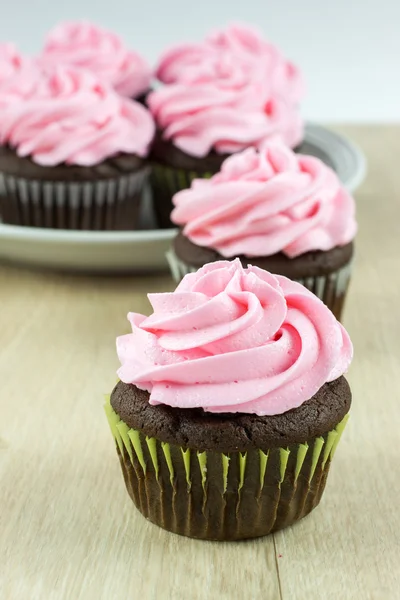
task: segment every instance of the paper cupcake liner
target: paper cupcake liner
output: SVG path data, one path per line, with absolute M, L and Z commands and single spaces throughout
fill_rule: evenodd
M 343 267 L 326 275 L 296 279 L 294 280 L 300 283 L 312 292 L 327 305 L 339 321 L 342 315 L 345 300 L 350 280 L 352 267 L 352 263 L 350 262 Z M 179 283 L 186 274 L 197 271 L 197 269 L 186 264 L 178 258 L 172 248 L 166 254 L 172 275 L 176 283 Z M 252 259 L 249 259 L 250 264 Z
M 182 169 L 178 169 L 158 164 L 153 164 L 150 180 L 152 190 L 154 207 L 158 223 L 161 228 L 169 228 L 174 227 L 170 219 L 170 214 L 173 208 L 172 199 L 175 193 L 183 189 L 189 188 L 193 179 L 200 178 L 209 178 L 214 174 L 211 172 L 203 172 L 189 171 Z
M 137 224 L 142 191 L 150 170 L 146 168 L 136 172 L 105 180 L 91 181 L 45 181 L 28 179 L 0 173 L 0 214 L 4 223 L 27 226 L 66 229 L 97 230 L 134 229 Z
M 128 426 L 114 411 L 108 398 L 104 407 L 116 445 L 127 489 L 135 505 L 146 518 L 163 528 L 178 534 L 201 539 L 218 540 L 236 540 L 262 536 L 290 525 L 308 514 L 320 501 L 325 485 L 331 462 L 346 423 L 348 415 L 331 431 L 322 436 L 285 447 L 225 454 L 211 451 L 200 451 L 162 442 Z

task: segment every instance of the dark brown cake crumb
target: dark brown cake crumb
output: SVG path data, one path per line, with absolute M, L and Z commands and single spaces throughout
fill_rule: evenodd
M 341 247 L 336 247 L 328 251 L 311 251 L 291 259 L 281 252 L 271 256 L 249 258 L 242 255 L 238 257 L 244 266 L 250 264 L 273 273 L 277 273 L 293 279 L 299 279 L 324 275 L 334 272 L 349 263 L 353 255 L 353 242 Z M 214 249 L 199 246 L 190 241 L 180 231 L 173 242 L 174 250 L 178 258 L 188 265 L 198 269 L 208 263 L 226 259 Z
M 301 443 L 316 436 L 322 435 L 333 429 L 343 418 L 349 410 L 351 402 L 351 391 L 345 378 L 342 376 L 334 381 L 324 384 L 314 396 L 297 408 L 276 416 L 260 416 L 242 413 L 220 414 L 205 413 L 202 409 L 182 409 L 161 405 L 153 406 L 149 404 L 149 393 L 141 390 L 132 384 L 118 383 L 111 394 L 111 404 L 114 410 L 129 427 L 140 430 L 146 435 L 157 438 L 162 441 L 199 450 L 217 451 L 225 453 L 239 451 L 243 452 L 252 449 L 267 449 L 277 447 L 283 447 L 295 443 Z
M 71 165 L 61 164 L 53 166 L 44 166 L 35 162 L 29 157 L 21 157 L 17 155 L 15 150 L 6 146 L 0 146 L 0 171 L 7 175 L 20 176 L 26 179 L 30 179 L 50 181 L 95 181 L 113 178 L 142 169 L 146 166 L 146 162 L 138 156 L 133 154 L 120 154 L 106 159 L 96 165 L 91 166 Z

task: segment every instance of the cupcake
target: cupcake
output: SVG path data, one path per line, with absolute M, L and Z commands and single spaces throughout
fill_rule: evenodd
M 117 339 L 117 351 L 122 366 L 118 372 L 120 379 L 106 403 L 106 410 L 128 492 L 139 511 L 152 522 L 172 532 L 196 538 L 214 540 L 236 540 L 262 536 L 292 524 L 308 514 L 320 502 L 334 453 L 347 419 L 352 394 L 343 375 L 352 359 L 352 347 L 347 333 L 323 303 L 299 283 L 252 266 L 245 268 L 237 260 L 216 262 L 186 276 L 173 293 L 149 294 L 154 313 L 149 317 L 131 313 L 127 316 L 134 331 Z
M 127 48 L 119 37 L 112 32 L 85 21 L 60 23 L 48 33 L 39 61 L 44 66 L 56 66 L 64 64 L 89 70 L 95 74 L 99 80 L 112 86 L 118 94 L 142 101 L 150 88 L 152 75 L 150 67 L 140 55 Z
M 154 132 L 154 123 L 148 111 L 137 102 L 117 95 L 112 88 L 100 82 L 90 72 L 64 66 L 42 71 L 36 67 L 21 70 L 19 74 L 0 85 L 0 202 L 3 221 L 10 224 L 69 229 L 103 230 L 108 229 L 135 229 L 143 186 L 148 176 L 148 166 L 145 160 Z
M 356 233 L 355 206 L 353 198 L 342 186 L 334 172 L 317 158 L 297 154 L 279 142 L 268 142 L 260 150 L 248 149 L 225 160 L 219 173 L 207 180 L 201 179 L 193 181 L 189 189 L 178 192 L 173 199 L 175 207 L 171 216 L 173 222 L 182 228 L 174 240 L 168 257 L 174 278 L 178 281 L 187 273 L 211 262 L 238 257 L 244 266 L 250 263 L 258 267 L 299 281 L 318 296 L 340 320 L 349 282 L 353 249 L 353 239 Z
M 298 146 L 303 137 L 303 123 L 299 113 L 298 106 L 302 93 L 301 75 L 291 62 L 286 61 L 275 47 L 263 40 L 257 32 L 244 26 L 232 26 L 226 30 L 210 36 L 202 43 L 179 46 L 165 53 L 158 64 L 157 77 L 166 84 L 149 95 L 147 101 L 157 125 L 157 132 L 152 150 L 153 164 L 152 182 L 155 206 L 160 226 L 170 227 L 171 199 L 174 193 L 188 186 L 194 177 L 208 177 L 217 172 L 226 157 L 248 147 L 259 147 L 266 139 L 279 138 L 291 147 Z

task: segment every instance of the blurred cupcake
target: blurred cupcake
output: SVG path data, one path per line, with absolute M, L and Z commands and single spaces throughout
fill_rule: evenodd
M 118 95 L 89 72 L 69 67 L 60 67 L 43 72 L 33 67 L 21 70 L 19 74 L 0 85 L 0 202 L 3 221 L 11 224 L 69 229 L 134 229 L 137 224 L 138 211 L 143 187 L 148 175 L 148 167 L 145 161 L 154 132 L 154 123 L 148 111 L 140 104 Z
M 303 87 L 299 72 L 292 64 L 286 61 L 275 47 L 263 40 L 257 32 L 244 26 L 234 26 L 208 37 L 203 43 L 179 46 L 167 52 L 161 59 L 157 69 L 157 78 L 168 84 L 148 95 L 148 105 L 155 119 L 158 130 L 152 150 L 154 165 L 152 180 L 156 210 L 161 227 L 170 227 L 171 197 L 175 192 L 189 186 L 194 177 L 208 177 L 217 172 L 226 157 L 248 147 L 258 147 L 268 138 L 279 138 L 291 147 L 297 146 L 303 139 L 303 123 L 298 110 Z
M 351 402 L 351 392 L 343 374 L 351 363 L 352 347 L 347 333 L 320 300 L 299 284 L 254 267 L 243 268 L 240 261 L 213 263 L 185 277 L 174 293 L 149 294 L 154 313 L 149 317 L 132 313 L 128 315 L 133 332 L 117 339 L 118 355 L 122 365 L 118 372 L 120 380 L 106 404 L 106 411 L 114 438 L 128 492 L 136 506 L 150 521 L 172 532 L 201 539 L 232 540 L 259 537 L 292 524 L 309 513 L 321 500 L 331 462 L 346 421 Z
M 229 158 L 222 164 L 221 171 L 208 180 L 194 180 L 190 189 L 178 192 L 173 199 L 175 207 L 171 216 L 174 223 L 183 227 L 173 242 L 173 248 L 168 256 L 173 275 L 178 282 L 185 274 L 211 262 L 238 257 L 245 267 L 248 263 L 300 282 L 319 297 L 340 320 L 349 282 L 353 252 L 353 240 L 356 233 L 355 206 L 353 198 L 342 186 L 334 172 L 317 158 L 296 154 L 279 142 L 268 142 L 260 150 L 248 149 Z
M 43 50 L 39 59 L 41 64 L 49 66 L 56 66 L 64 64 L 89 70 L 93 72 L 101 81 L 109 84 L 121 95 L 135 99 L 142 100 L 151 87 L 151 69 L 145 60 L 138 54 L 127 48 L 119 37 L 112 32 L 88 22 L 78 21 L 61 23 L 51 30 L 47 36 Z

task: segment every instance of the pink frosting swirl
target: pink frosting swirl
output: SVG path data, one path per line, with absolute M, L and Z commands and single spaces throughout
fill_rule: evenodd
M 179 45 L 166 52 L 161 59 L 157 71 L 158 79 L 169 85 L 156 91 L 148 98 L 149 106 L 165 138 L 185 152 L 196 157 L 205 157 L 212 149 L 221 154 L 230 154 L 251 146 L 257 147 L 265 140 L 275 137 L 279 138 L 291 147 L 296 146 L 303 138 L 303 123 L 296 106 L 303 94 L 303 85 L 300 73 L 293 64 L 285 60 L 276 47 L 262 39 L 257 31 L 242 25 L 234 25 L 208 36 L 203 43 Z
M 41 69 L 35 61 L 29 61 L 24 59 L 19 68 L 14 71 L 10 76 L 0 81 L 0 106 L 3 110 L 7 106 L 11 107 L 16 103 L 30 98 L 36 91 L 43 74 Z M 1 129 L 1 121 L 0 126 Z
M 260 151 L 250 148 L 225 160 L 220 171 L 209 180 L 194 180 L 190 189 L 180 191 L 172 198 L 175 208 L 170 216 L 173 222 L 184 227 L 183 232 L 195 244 L 216 249 L 223 256 L 229 258 L 242 255 L 249 257 L 269 256 L 282 251 L 291 258 L 312 250 L 327 250 L 349 243 L 356 235 L 355 206 L 354 199 L 341 185 L 335 173 L 317 158 L 296 154 L 280 143 L 271 142 L 264 145 Z
M 154 134 L 154 123 L 149 113 L 143 106 L 132 100 L 118 96 L 110 87 L 99 82 L 97 78 L 89 72 L 79 69 L 65 66 L 43 72 L 34 69 L 26 71 L 11 79 L 7 86 L 0 86 L 0 105 L 2 109 L 2 117 L 0 121 L 0 143 L 15 148 L 19 156 L 29 156 L 38 164 L 51 166 L 62 163 L 86 166 L 98 164 L 107 158 L 120 153 L 136 154 L 142 157 L 146 156 Z
M 19 53 L 14 44 L 10 43 L 0 43 L 0 84 L 7 81 L 27 64 L 28 60 Z
M 251 146 L 259 146 L 270 137 L 280 139 L 293 148 L 303 139 L 303 124 L 297 108 L 278 98 L 270 99 L 262 105 L 260 101 L 263 97 L 261 84 L 255 82 L 239 90 L 218 88 L 213 84 L 202 84 L 194 85 L 174 84 L 168 85 L 151 93 L 148 98 L 148 105 L 158 125 L 163 131 L 163 139 L 172 140 L 175 146 L 193 157 L 204 157 L 213 149 L 220 154 L 237 152 Z
M 136 53 L 126 48 L 121 40 L 116 34 L 87 22 L 66 22 L 59 25 L 49 32 L 40 60 L 45 64 L 56 65 L 65 64 L 88 69 L 95 73 L 99 78 L 112 85 L 119 94 L 130 97 L 136 97 L 149 89 L 151 81 L 151 69 L 144 59 Z
M 222 261 L 207 265 L 196 273 L 187 275 L 173 293 L 148 294 L 154 311 L 150 317 L 132 313 L 127 316 L 134 332 L 117 338 L 117 350 L 121 365 L 118 374 L 122 381 L 133 384 L 150 393 L 150 404 L 161 404 L 184 408 L 201 408 L 214 413 L 238 412 L 262 415 L 276 415 L 297 407 L 313 396 L 325 382 L 334 380 L 346 371 L 352 359 L 352 346 L 347 333 L 324 304 L 300 284 L 251 266 L 245 269 L 238 260 L 231 262 Z
M 303 96 L 304 88 L 302 77 L 297 67 L 283 57 L 277 47 L 262 38 L 258 31 L 246 25 L 231 25 L 227 29 L 210 34 L 202 43 L 177 45 L 164 53 L 159 62 L 156 72 L 157 77 L 166 84 L 179 83 L 188 85 L 212 83 L 223 89 L 232 89 L 239 90 L 253 81 L 263 82 L 263 91 L 264 97 L 278 96 L 291 103 L 298 103 Z

